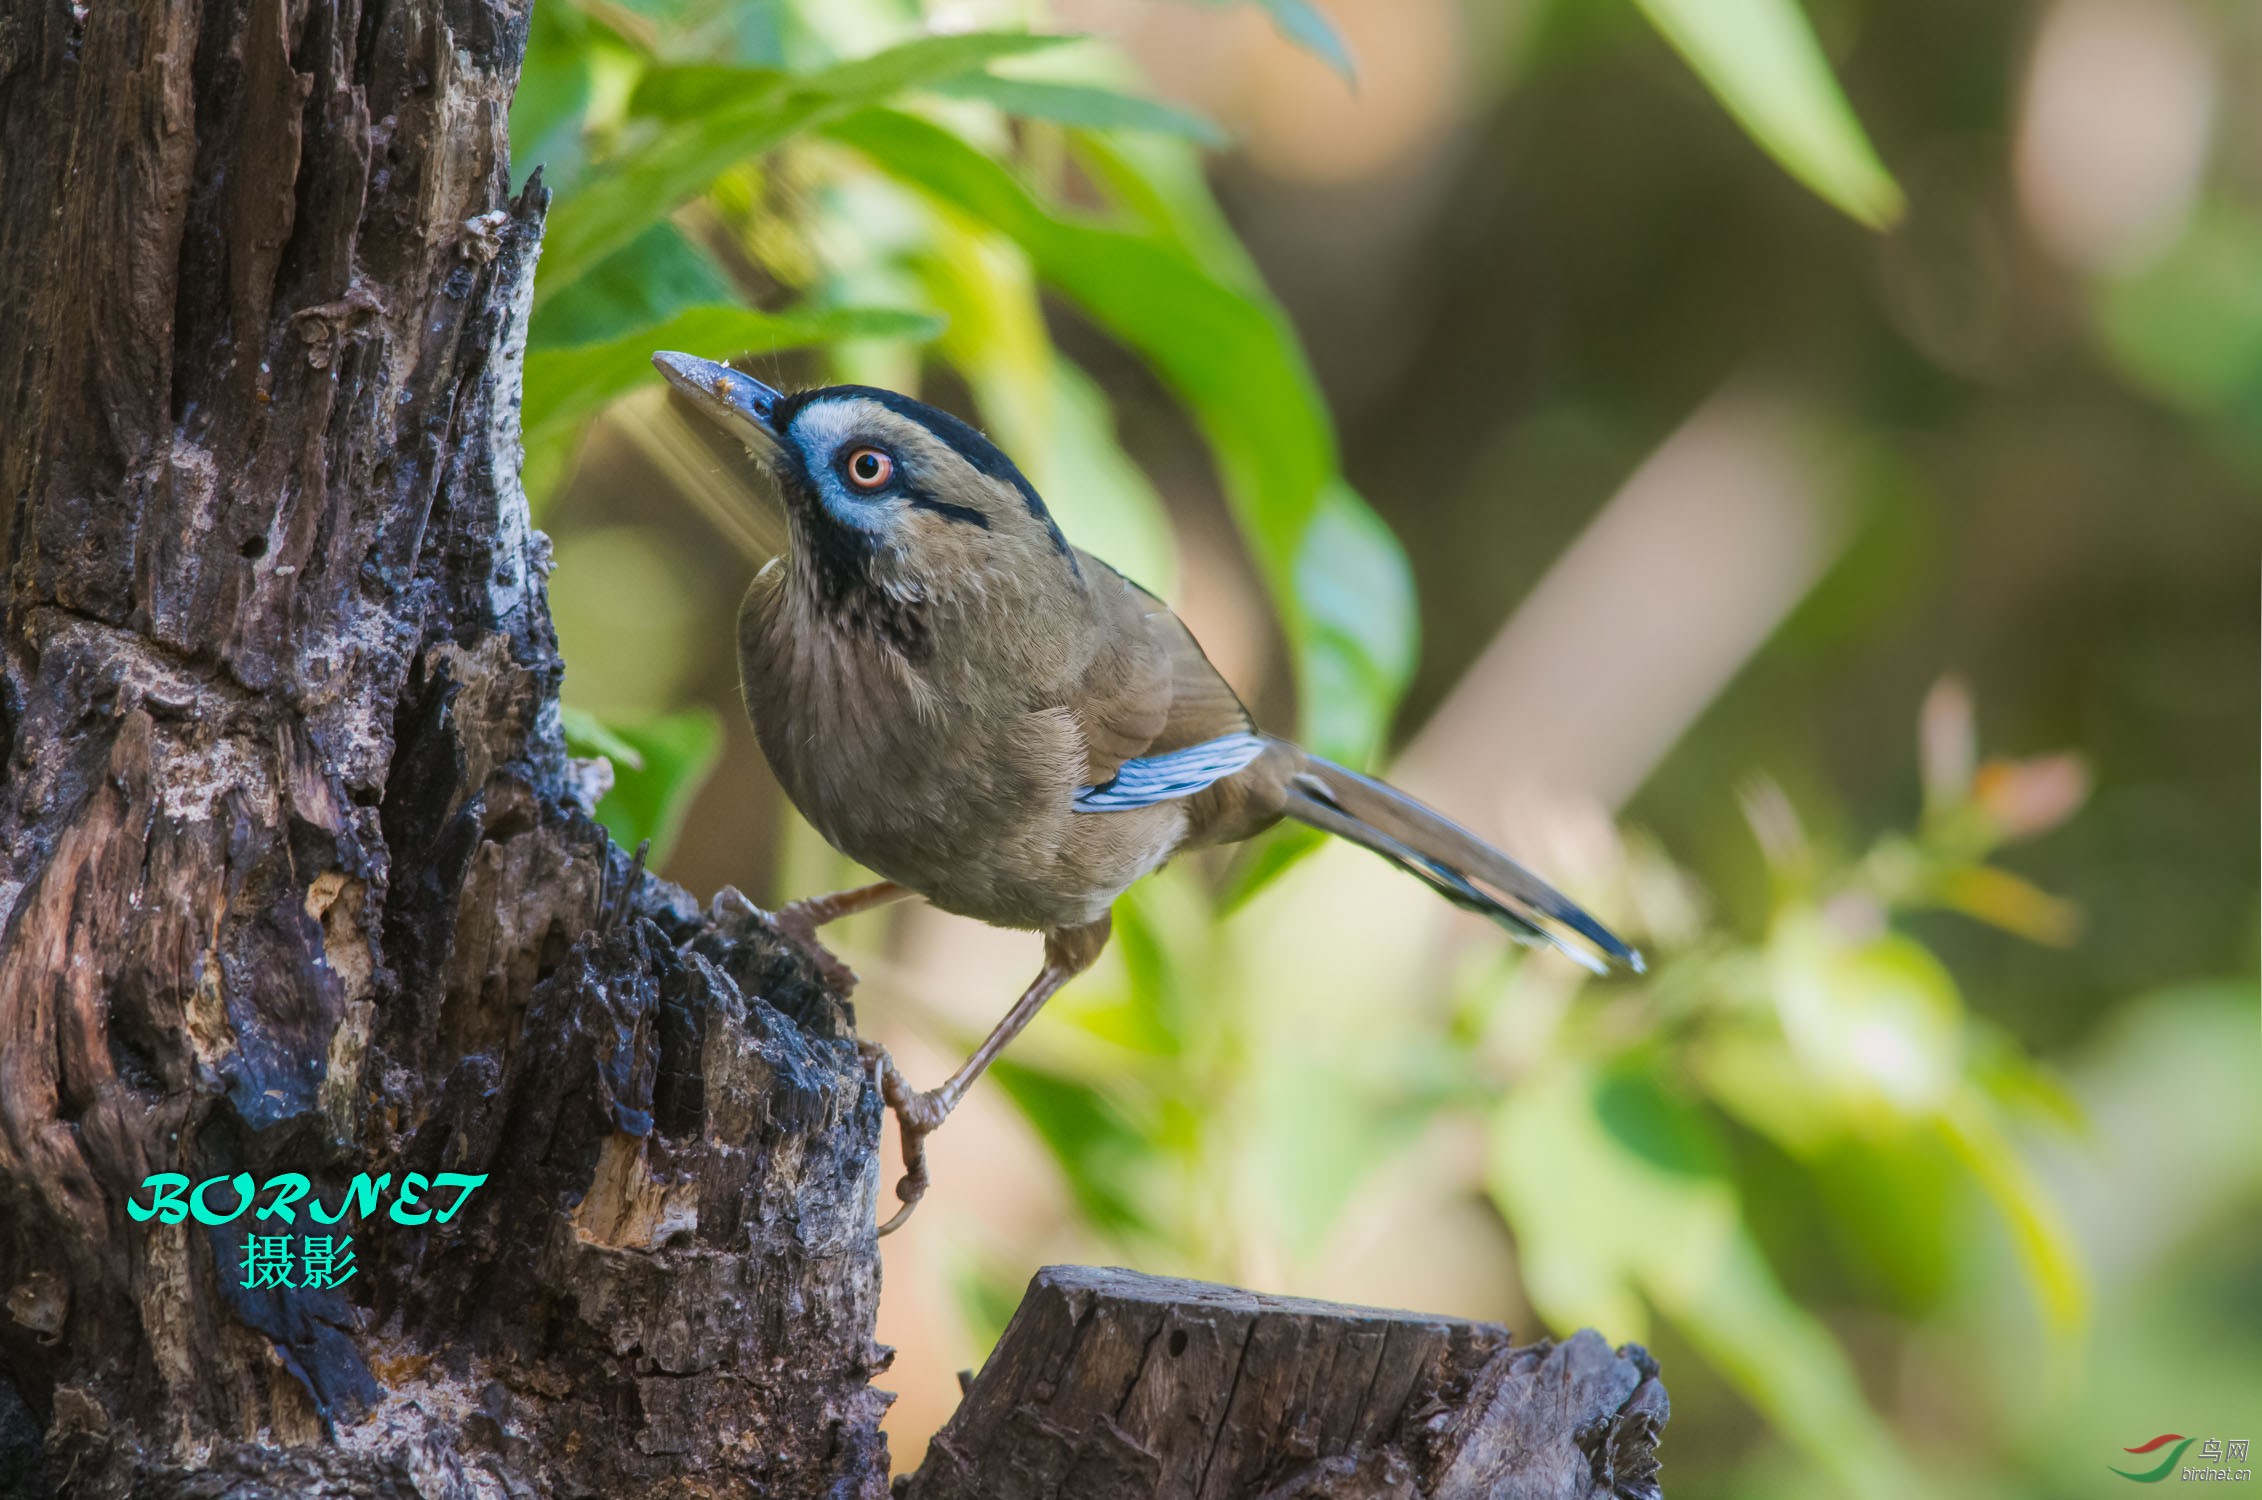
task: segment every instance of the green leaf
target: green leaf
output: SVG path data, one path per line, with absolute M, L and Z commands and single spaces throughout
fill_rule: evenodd
M 1132 1124 L 1115 1102 L 1085 1082 L 1002 1057 L 992 1065 L 991 1074 L 1034 1127 L 1060 1166 L 1081 1212 L 1094 1224 L 1110 1234 L 1150 1231 L 1151 1221 L 1129 1188 L 1149 1153 L 1145 1135 Z
M 1009 451 L 1045 496 L 1067 536 L 1166 598 L 1176 580 L 1176 558 L 1169 518 L 1145 476 L 1117 444 L 1108 401 L 1099 386 L 1057 353 L 1047 329 L 1039 291 L 1028 257 L 1015 245 L 965 215 L 925 199 L 910 205 L 929 218 L 927 243 L 908 259 L 926 297 L 948 322 L 935 350 L 962 375 L 981 409 L 986 430 Z
M 659 323 L 686 308 L 734 301 L 732 284 L 712 259 L 668 222 L 655 223 L 541 308 L 531 320 L 527 347 L 531 351 L 604 342 Z
M 1965 1086 L 1944 1110 L 1942 1122 L 1950 1145 L 2002 1215 L 2048 1331 L 2066 1348 L 2087 1323 L 2090 1296 L 2087 1272 L 2079 1244 L 2052 1194 L 2010 1141 L 1989 1099 L 1975 1086 Z
M 1878 1500 L 1922 1492 L 1888 1429 L 1866 1405 L 1848 1362 L 1825 1328 L 1786 1294 L 1752 1236 L 1711 1123 L 1635 1060 L 1598 1068 L 1566 1059 L 1525 1080 L 1495 1111 L 1487 1175 L 1492 1196 L 1516 1233 L 1524 1282 L 1538 1310 L 1560 1331 L 1592 1324 L 1613 1340 L 1643 1335 L 1645 1301 L 1665 1313 L 1782 1432 L 1831 1469 L 1849 1492 Z
M 1331 21 L 1309 0 L 1255 0 L 1271 17 L 1284 36 L 1318 56 L 1348 82 L 1355 82 L 1356 69 L 1348 48 Z
M 1756 141 L 1796 178 L 1847 214 L 1874 229 L 1894 223 L 1904 208 L 1901 190 L 1879 160 L 1846 99 L 1797 0 L 1635 0 L 1642 10 Z
M 1327 841 L 1327 835 L 1302 824 L 1283 822 L 1251 844 L 1243 846 L 1248 852 L 1235 862 L 1217 896 L 1219 913 L 1230 914 L 1257 895 L 1294 864 Z
M 1289 1041 L 1262 1064 L 1254 1064 L 1259 1123 L 1255 1128 L 1262 1179 L 1277 1231 L 1299 1257 L 1314 1257 L 1354 1196 L 1382 1165 L 1412 1145 L 1432 1112 L 1371 1076 L 1384 1056 L 1368 1048 L 1347 1059 L 1304 1050 Z
M 1107 199 L 1147 235 L 1173 245 L 1218 280 L 1261 296 L 1265 290 L 1263 276 L 1209 189 L 1208 163 L 1202 153 L 1182 140 L 1156 135 L 1103 136 L 1087 134 L 1073 138 L 1070 145 L 1077 164 L 1101 187 Z
M 967 33 L 925 37 L 814 73 L 790 76 L 770 70 L 703 65 L 655 68 L 640 84 L 631 104 L 631 121 L 657 126 L 595 172 L 584 189 L 558 202 L 551 211 L 535 295 L 540 306 L 736 163 L 768 151 L 796 132 L 832 116 L 887 98 L 908 88 L 967 73 L 998 59 L 1055 45 L 1068 38 L 1020 33 Z
M 1295 591 L 1305 613 L 1312 648 L 1304 654 L 1307 734 L 1314 744 L 1358 747 L 1369 754 L 1414 666 L 1418 649 L 1417 612 L 1410 572 L 1390 530 L 1341 479 L 1328 483 L 1294 558 Z
M 1282 35 L 1293 43 L 1313 53 L 1333 69 L 1347 82 L 1356 82 L 1356 69 L 1348 48 L 1333 24 L 1311 0 L 1250 0 L 1269 15 Z M 1222 0 L 1209 0 L 1214 5 Z
M 2262 219 L 2227 200 L 2204 203 L 2179 241 L 2154 263 L 2132 278 L 2107 282 L 2097 290 L 2097 312 L 2104 341 L 2125 371 L 2140 385 L 2195 411 L 2243 410 L 2250 419 L 2262 411 Z
M 523 424 L 529 446 L 558 434 L 574 421 L 636 385 L 659 377 L 649 362 L 653 351 L 677 348 L 715 358 L 765 353 L 856 337 L 929 337 L 938 329 L 935 320 L 906 312 L 866 309 L 806 310 L 772 314 L 729 305 L 687 308 L 661 323 L 597 345 L 532 351 L 525 361 Z
M 597 805 L 596 817 L 623 847 L 632 848 L 647 838 L 653 843 L 649 862 L 656 868 L 667 859 L 694 798 L 710 776 L 721 754 L 722 728 L 717 714 L 696 708 L 632 725 L 601 725 L 586 714 L 567 713 L 568 748 L 580 754 L 604 754 L 614 767 L 614 787 Z
M 1260 291 L 1224 280 L 1179 244 L 1052 210 L 1000 163 L 938 126 L 892 111 L 869 109 L 827 126 L 828 135 L 862 152 L 900 180 L 1011 238 L 1027 252 L 1040 277 L 1078 303 L 1098 325 L 1146 359 L 1194 416 L 1218 461 L 1230 505 L 1272 593 L 1296 660 L 1307 737 L 1320 752 L 1357 760 L 1372 751 L 1404 679 L 1411 628 L 1411 590 L 1403 554 L 1337 473 L 1334 434 L 1320 393 L 1284 313 Z M 1361 577 L 1362 599 L 1324 599 L 1316 617 L 1302 594 L 1307 581 Z
M 1174 535 L 1166 508 L 1145 475 L 1117 441 L 1113 412 L 1100 385 L 1068 360 L 1053 360 L 1051 409 L 1054 425 L 1045 491 L 1051 509 L 1068 533 L 1142 586 L 1165 598 L 1175 593 L 1179 571 Z
M 569 4 L 552 4 L 536 8 L 530 20 L 526 53 L 509 112 L 508 133 L 517 178 L 523 183 L 533 165 L 542 165 L 553 195 L 570 185 L 580 170 L 582 155 L 580 133 L 590 90 L 587 26 L 581 11 Z
M 621 769 L 642 770 L 644 765 L 641 753 L 635 746 L 608 727 L 594 713 L 569 705 L 561 705 L 561 719 L 570 753 L 579 756 L 603 756 L 613 764 L 617 775 Z
M 958 1260 L 953 1268 L 952 1283 L 955 1300 L 968 1340 L 967 1347 L 986 1359 L 1020 1305 L 1028 1287 L 1027 1266 L 1018 1256 L 1008 1254 Z
M 1847 1123 L 1888 1131 L 1936 1113 L 1960 1083 L 1965 1009 L 1952 976 L 1927 947 L 1894 932 L 1850 943 L 1812 908 L 1784 914 L 1768 943 L 1769 978 L 1782 1031 L 1806 1079 L 1835 1099 Z
M 986 102 L 1009 114 L 1094 130 L 1151 132 L 1179 136 L 1205 146 L 1222 147 L 1230 140 L 1221 127 L 1203 115 L 1164 103 L 1092 85 L 1006 78 L 984 73 L 974 73 L 932 84 L 931 91 L 945 96 Z

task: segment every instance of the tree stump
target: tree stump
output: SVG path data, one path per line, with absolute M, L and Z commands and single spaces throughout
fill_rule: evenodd
M 1261 1294 L 1115 1269 L 1057 1266 L 1040 1270 L 1009 1326 L 916 1474 L 895 1481 L 896 1500 L 1535 1500 L 1656 1500 L 1655 1447 L 1669 1408 L 1656 1366 L 1637 1345 L 1613 1351 L 1590 1329 L 1561 1344 L 1513 1346 L 1503 1326 Z

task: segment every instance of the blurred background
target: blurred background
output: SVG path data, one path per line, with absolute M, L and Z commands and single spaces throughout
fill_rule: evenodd
M 783 524 L 743 456 L 706 442 L 650 378 L 652 348 L 732 357 L 779 385 L 851 379 L 910 390 L 976 420 L 1022 462 L 1073 538 L 1172 600 L 1266 725 L 1391 776 L 1507 845 L 1649 951 L 1649 975 L 1605 982 L 1505 943 L 1367 855 L 1290 838 L 1177 865 L 1124 898 L 1109 958 L 1055 1002 L 931 1144 L 937 1188 L 883 1252 L 895 1463 L 912 1467 L 1040 1264 L 1071 1259 L 1500 1320 L 1533 1337 L 1589 1325 L 1658 1354 L 1676 1407 L 1662 1453 L 1672 1496 L 2111 1494 L 2125 1449 L 2159 1434 L 2262 1438 L 2262 1036 L 2257 1006 L 2257 578 L 2262 559 L 2262 8 L 2229 0 L 931 0 L 541 0 L 512 127 L 519 176 L 540 164 L 556 196 L 526 359 L 527 489 L 557 551 L 552 586 L 575 747 L 612 771 L 602 817 L 702 899 L 731 884 L 767 906 L 859 880 L 781 801 L 737 702 L 731 618 Z M 941 1079 L 1035 973 L 1039 942 L 909 907 L 827 930 L 862 976 L 857 1015 L 921 1084 Z

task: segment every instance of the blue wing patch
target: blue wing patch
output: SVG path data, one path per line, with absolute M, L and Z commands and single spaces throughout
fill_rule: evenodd
M 1268 742 L 1262 735 L 1245 732 L 1228 735 L 1160 755 L 1128 759 L 1107 782 L 1079 790 L 1072 803 L 1076 812 L 1106 812 L 1136 809 L 1192 795 L 1245 768 L 1263 753 Z

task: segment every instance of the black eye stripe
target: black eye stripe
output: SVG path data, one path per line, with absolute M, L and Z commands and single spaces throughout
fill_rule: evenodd
M 984 530 L 989 530 L 991 524 L 987 515 L 974 508 L 940 500 L 921 491 L 907 490 L 908 503 L 913 507 L 936 513 L 952 521 L 973 525 Z

